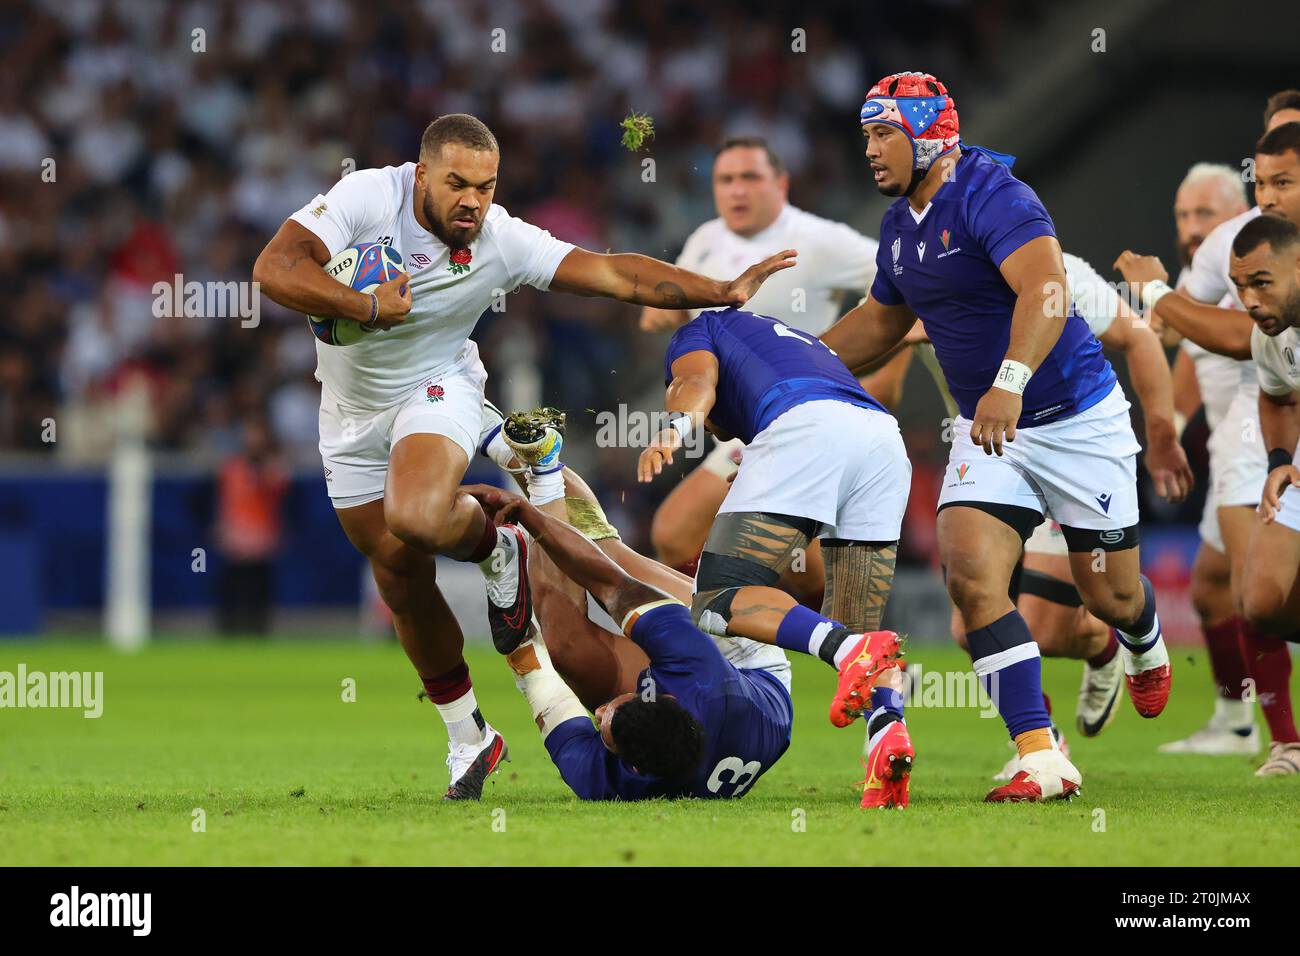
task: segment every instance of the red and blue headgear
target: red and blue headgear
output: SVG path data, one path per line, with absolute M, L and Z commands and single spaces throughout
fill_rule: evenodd
M 943 84 L 932 75 L 918 72 L 891 74 L 877 82 L 868 93 L 860 112 L 861 125 L 884 123 L 900 129 L 909 139 L 914 153 L 914 172 L 909 194 L 925 175 L 935 160 L 954 149 L 959 143 L 959 121 L 955 104 Z

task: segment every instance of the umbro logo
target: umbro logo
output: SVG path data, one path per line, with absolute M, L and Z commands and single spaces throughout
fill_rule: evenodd
M 418 269 L 422 269 L 428 266 L 432 261 L 431 257 L 421 253 L 413 253 L 408 257 L 411 264 Z
M 1103 511 L 1108 514 L 1109 508 L 1112 498 L 1111 493 L 1104 493 L 1095 497 Z

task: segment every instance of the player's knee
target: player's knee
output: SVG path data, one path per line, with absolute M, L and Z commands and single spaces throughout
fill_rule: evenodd
M 430 553 L 444 552 L 453 548 L 457 542 L 446 520 L 438 520 L 438 516 L 445 515 L 446 509 L 437 507 L 436 503 L 385 499 L 385 521 L 392 535 L 408 546 Z
M 993 582 L 989 575 L 972 566 L 955 565 L 948 568 L 946 579 L 946 584 L 950 598 L 959 611 L 965 616 L 981 617 L 980 610 L 990 604 L 1004 602 L 1007 598 L 1007 582 Z
M 1285 621 L 1285 596 L 1280 589 L 1264 578 L 1247 576 L 1242 584 L 1241 593 L 1242 613 L 1248 623 L 1258 629 L 1272 633 L 1289 633 L 1296 630 L 1296 621 Z

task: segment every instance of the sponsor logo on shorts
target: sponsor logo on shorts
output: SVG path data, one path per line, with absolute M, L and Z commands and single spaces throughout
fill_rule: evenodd
M 1097 501 L 1103 512 L 1108 514 L 1110 504 L 1112 500 L 1112 493 L 1104 493 L 1099 495 L 1095 496 Z
M 964 486 L 973 486 L 975 481 L 966 479 L 971 470 L 971 464 L 964 462 L 955 465 L 954 470 L 957 480 L 948 484 L 949 488 Z
M 1124 541 L 1127 534 L 1123 528 L 1118 530 L 1108 530 L 1100 532 L 1099 537 L 1100 541 L 1106 544 L 1115 544 Z
M 430 403 L 442 402 L 445 397 L 445 390 L 443 386 L 439 384 L 434 383 L 427 385 L 426 394 L 426 400 Z
M 324 477 L 327 482 L 331 480 L 332 476 L 332 470 L 328 467 L 324 467 Z

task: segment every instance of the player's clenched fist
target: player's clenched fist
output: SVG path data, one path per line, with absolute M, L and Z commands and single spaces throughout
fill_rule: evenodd
M 672 464 L 674 451 L 681 447 L 682 440 L 675 428 L 668 428 L 661 431 L 650 445 L 641 453 L 638 463 L 638 482 L 648 483 L 661 473 L 664 466 Z
M 410 290 L 410 277 L 404 272 L 378 286 L 374 291 L 377 301 L 377 311 L 374 327 L 382 330 L 391 328 L 403 322 L 412 308 L 412 298 Z
M 1300 486 L 1300 471 L 1294 464 L 1286 464 L 1273 469 L 1267 476 L 1258 510 L 1264 523 L 1271 523 L 1275 518 L 1280 507 L 1280 498 L 1287 485 Z
M 1014 441 L 1017 420 L 1021 416 L 1022 400 L 1021 395 L 995 386 L 985 393 L 977 405 L 970 432 L 972 442 L 983 447 L 987 455 L 1003 455 L 1003 441 Z

